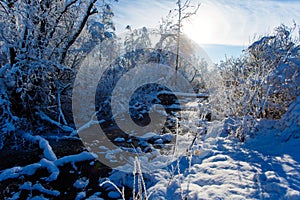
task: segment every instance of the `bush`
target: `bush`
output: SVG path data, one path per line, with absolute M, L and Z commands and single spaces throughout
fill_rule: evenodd
M 295 99 L 299 94 L 300 79 L 299 74 L 300 65 L 299 46 L 299 40 L 295 40 L 291 35 L 294 29 L 281 25 L 275 29 L 275 33 L 270 36 L 266 36 L 261 38 L 248 47 L 241 58 L 227 60 L 218 66 L 218 71 L 221 84 L 216 89 L 215 93 L 213 94 L 215 103 L 212 109 L 217 113 L 221 114 L 225 117 L 230 116 L 236 116 L 240 118 L 240 128 L 237 134 L 239 138 L 244 138 L 245 135 L 255 131 L 256 120 L 261 118 L 278 119 L 285 113 L 288 107 Z M 220 112 L 219 108 L 224 106 Z

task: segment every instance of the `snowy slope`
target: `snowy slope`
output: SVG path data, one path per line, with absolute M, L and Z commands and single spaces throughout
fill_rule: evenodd
M 300 199 L 300 157 L 299 153 L 300 143 L 300 96 L 296 101 L 290 107 L 287 113 L 278 121 L 263 120 L 259 123 L 257 136 L 248 140 L 244 143 L 237 141 L 231 137 L 222 133 L 222 127 L 224 127 L 224 123 L 214 123 L 210 125 L 214 128 L 207 134 L 213 134 L 214 131 L 220 131 L 214 133 L 220 137 L 208 137 L 196 140 L 198 143 L 193 154 L 190 164 L 188 158 L 183 158 L 180 162 L 180 173 L 172 174 L 171 169 L 165 169 L 153 174 L 153 186 L 148 189 L 148 194 L 151 193 L 150 199 L 180 199 L 184 198 L 191 199 Z

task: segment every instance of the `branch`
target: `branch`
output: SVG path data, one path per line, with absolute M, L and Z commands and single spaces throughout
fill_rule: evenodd
M 25 139 L 29 141 L 34 143 L 38 143 L 40 148 L 43 149 L 44 156 L 47 160 L 54 161 L 58 159 L 53 151 L 51 146 L 50 146 L 48 141 L 40 136 L 34 136 L 28 133 L 23 133 L 22 136 Z
M 48 38 L 52 38 L 54 33 L 55 33 L 57 26 L 58 28 L 58 23 L 59 23 L 63 15 L 68 11 L 69 7 L 76 3 L 78 1 L 76 0 L 73 1 L 66 5 L 62 11 L 61 11 L 59 16 L 57 17 L 59 18 L 56 18 L 54 27 L 52 29 L 50 33 L 49 34 Z
M 39 168 L 46 168 L 51 175 L 45 180 L 50 181 L 56 181 L 60 173 L 60 171 L 58 167 L 63 166 L 66 164 L 71 163 L 86 161 L 95 159 L 94 155 L 88 152 L 81 152 L 81 153 L 74 155 L 66 156 L 61 158 L 54 161 L 50 161 L 44 158 L 39 162 L 22 167 L 18 166 L 1 171 L 0 176 L 0 182 L 3 181 L 10 179 L 14 179 L 19 177 L 23 175 L 33 176 Z
M 38 114 L 40 115 L 41 119 L 46 121 L 50 122 L 50 123 L 55 125 L 64 131 L 69 132 L 74 132 L 74 129 L 68 126 L 60 124 L 60 123 L 52 119 L 44 113 L 41 111 L 39 111 Z
M 194 11 L 192 12 L 186 13 L 185 16 L 182 17 L 182 20 L 184 20 L 194 15 L 196 15 L 201 5 L 202 4 L 197 4 L 197 5 Z
M 91 117 L 90 121 L 89 121 L 76 130 L 74 130 L 71 134 L 71 136 L 74 136 L 75 134 L 80 132 L 91 127 L 92 126 L 96 124 L 100 124 L 104 122 L 105 122 L 105 120 L 101 120 L 99 121 L 96 119 L 94 119 L 99 111 L 97 112 L 95 112 Z
M 0 3 L 1 6 L 4 10 L 7 15 L 9 15 L 9 13 L 3 4 L 3 2 L 1 0 Z
M 61 56 L 59 60 L 60 63 L 63 63 L 67 53 L 69 49 L 74 43 L 79 36 L 83 29 L 86 24 L 87 21 L 90 16 L 98 12 L 97 11 L 96 9 L 93 9 L 94 5 L 95 4 L 97 0 L 93 0 L 89 5 L 82 20 L 79 24 L 79 26 L 75 32 L 70 38 L 66 45 L 65 46 L 62 50 L 62 52 Z

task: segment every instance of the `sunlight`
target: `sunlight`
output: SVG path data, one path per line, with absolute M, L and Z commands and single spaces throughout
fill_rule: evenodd
M 224 30 L 228 30 L 230 28 L 228 23 L 226 21 L 219 8 L 218 7 L 214 7 L 210 5 L 204 4 L 206 5 L 202 5 L 200 10 L 196 16 L 194 16 L 186 22 L 183 29 L 184 29 L 185 34 L 186 34 L 192 39 L 199 44 L 217 44 L 224 43 L 224 37 L 220 33 L 224 34 Z
M 197 15 L 199 16 L 194 17 L 194 18 L 190 23 L 186 23 L 185 27 L 183 28 L 184 30 L 185 35 L 186 34 L 193 40 L 199 44 L 218 44 L 220 36 L 220 34 L 219 29 L 217 24 L 221 24 L 219 21 L 218 23 L 214 20 L 218 17 L 215 16 L 202 18 L 204 17 Z
M 258 1 L 255 3 L 238 3 L 234 1 L 230 1 L 226 3 L 222 1 L 206 1 L 204 0 L 201 5 L 197 15 L 192 17 L 187 21 L 184 24 L 183 30 L 188 36 L 199 44 L 237 45 L 248 45 L 253 41 L 255 36 L 265 35 L 273 32 L 274 28 L 282 23 L 292 27 L 293 23 L 293 19 L 298 20 L 293 16 L 299 16 L 299 15 L 295 8 L 298 6 L 293 2 L 288 2 L 284 3 L 280 2 L 262 2 Z M 274 12 L 270 12 L 271 8 Z

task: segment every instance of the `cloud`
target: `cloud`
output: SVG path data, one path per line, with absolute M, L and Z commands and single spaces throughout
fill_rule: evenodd
M 260 0 L 245 1 L 225 0 L 202 0 L 202 6 L 191 24 L 186 26 L 186 31 L 197 43 L 216 44 L 239 45 L 247 45 L 252 42 L 255 35 L 264 35 L 272 32 L 275 27 L 283 23 L 287 25 L 292 25 L 292 21 L 295 20 L 300 19 L 300 14 L 298 10 L 300 3 L 299 1 Z
M 162 1 L 158 0 L 154 0 L 150 1 L 146 0 L 140 0 L 136 1 L 128 0 L 123 0 L 118 3 L 114 4 L 115 18 L 116 25 L 119 32 L 124 32 L 126 25 L 130 25 L 134 28 L 140 28 L 144 26 L 151 28 L 157 27 L 162 17 L 166 16 L 171 8 L 175 5 L 172 1 L 166 0 Z
M 296 0 L 255 0 L 249 1 L 243 0 L 239 1 L 233 0 L 200 0 L 201 6 L 197 14 L 190 23 L 186 21 L 185 28 L 185 32 L 194 40 L 198 43 L 203 44 L 247 45 L 252 42 L 255 35 L 264 35 L 272 32 L 275 27 L 283 23 L 287 25 L 292 25 L 292 20 L 296 20 L 300 19 L 300 1 Z M 117 27 L 120 32 L 124 31 L 127 24 L 131 25 L 135 28 L 139 28 L 143 26 L 152 27 L 157 26 L 162 17 L 166 16 L 171 8 L 176 6 L 176 0 L 154 0 L 150 1 L 146 0 L 133 1 L 129 0 L 123 0 L 114 5 L 115 13 L 115 19 Z
M 300 19 L 300 14 L 297 8 L 300 8 L 300 1 L 260 0 L 244 1 L 226 0 L 203 0 L 201 8 L 199 12 L 190 25 L 187 25 L 186 30 L 187 34 L 195 41 L 200 44 L 205 44 L 207 45 L 202 45 L 214 62 L 224 59 L 226 54 L 229 57 L 233 56 L 236 57 L 240 55 L 242 50 L 260 36 L 272 33 L 275 27 L 283 23 L 290 26 L 293 24 L 293 20 Z

